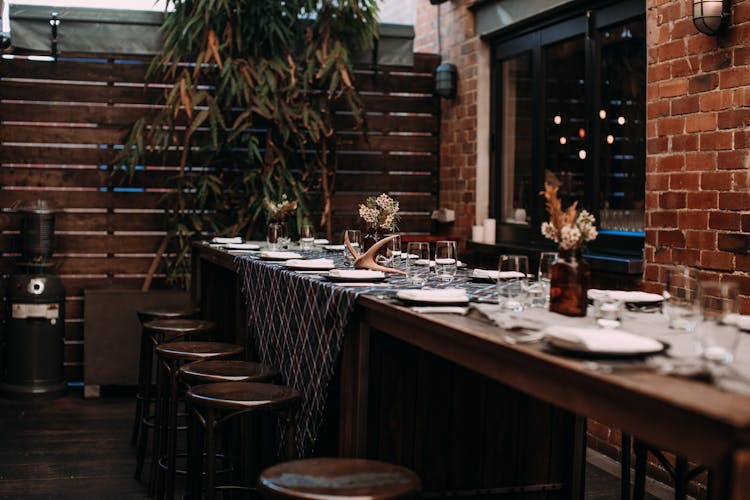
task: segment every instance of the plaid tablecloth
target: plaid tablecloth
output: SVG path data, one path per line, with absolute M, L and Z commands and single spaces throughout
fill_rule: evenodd
M 395 295 L 396 290 L 409 287 L 402 276 L 390 276 L 387 281 L 390 287 L 354 288 L 339 286 L 318 275 L 301 274 L 288 270 L 280 263 L 262 261 L 254 255 L 241 255 L 236 258 L 235 264 L 243 284 L 243 297 L 246 305 L 248 325 L 255 338 L 261 361 L 275 366 L 280 370 L 284 383 L 298 389 L 303 395 L 302 407 L 295 431 L 297 452 L 301 456 L 307 456 L 314 450 L 317 434 L 321 425 L 330 382 L 333 376 L 334 368 L 342 347 L 345 328 L 353 313 L 358 294 L 369 293 L 389 297 Z M 460 271 L 458 277 L 449 284 L 431 280 L 427 285 L 433 288 L 465 287 L 474 301 L 495 301 L 496 295 L 494 283 L 473 283 L 465 271 Z M 341 253 L 317 252 L 303 252 L 307 258 L 333 258 L 339 267 L 344 267 Z

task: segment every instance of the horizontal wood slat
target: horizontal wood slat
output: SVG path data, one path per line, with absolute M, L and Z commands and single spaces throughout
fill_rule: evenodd
M 0 273 L 17 270 L 21 222 L 21 215 L 8 209 L 18 204 L 44 198 L 62 209 L 57 215 L 53 272 L 60 274 L 66 289 L 65 372 L 67 380 L 82 380 L 84 339 L 83 330 L 84 290 L 98 287 L 139 289 L 166 230 L 166 219 L 158 208 L 164 192 L 173 185 L 181 154 L 179 149 L 145 159 L 146 170 L 137 171 L 131 183 L 112 175 L 112 166 L 120 145 L 134 120 L 155 115 L 170 86 L 143 84 L 148 60 L 126 56 L 87 57 L 81 53 L 82 60 L 61 59 L 56 62 L 33 61 L 21 57 L 0 60 L 0 208 L 5 209 L 0 215 Z M 344 228 L 361 224 L 355 208 L 367 198 L 387 191 L 397 198 L 403 212 L 400 230 L 409 233 L 428 233 L 434 227 L 429 214 L 436 206 L 440 101 L 433 96 L 434 72 L 440 58 L 426 54 L 415 54 L 413 68 L 359 65 L 354 71 L 354 80 L 361 92 L 366 114 L 366 136 L 362 135 L 344 103 L 335 103 L 334 123 L 338 139 L 336 193 L 332 201 L 334 235 Z M 189 161 L 199 166 L 209 158 L 209 151 L 191 151 Z M 160 269 L 152 284 L 154 288 L 166 286 Z M 206 132 L 199 130 L 194 136 L 200 142 Z M 125 191 L 121 188 L 143 188 L 148 191 Z M 141 61 L 137 64 L 121 64 L 119 60 Z M 176 250 L 172 242 L 166 252 Z

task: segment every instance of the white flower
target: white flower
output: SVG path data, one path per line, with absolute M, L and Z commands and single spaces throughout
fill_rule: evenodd
M 376 209 L 368 207 L 364 205 L 360 204 L 359 207 L 359 215 L 369 224 L 376 224 L 378 219 L 378 212 Z
M 560 234 L 560 246 L 564 249 L 572 249 L 577 247 L 581 238 L 581 231 L 575 226 L 566 225 L 561 228 Z
M 598 232 L 596 228 L 592 226 L 588 228 L 588 231 L 586 235 L 585 241 L 593 241 L 598 236 Z
M 558 242 L 557 234 L 554 227 L 551 223 L 547 222 L 543 222 L 541 228 L 541 232 L 543 236 L 556 242 Z

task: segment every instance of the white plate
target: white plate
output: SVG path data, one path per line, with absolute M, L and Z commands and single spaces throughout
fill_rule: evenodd
M 437 304 L 442 305 L 466 305 L 470 301 L 464 289 L 437 289 L 435 290 L 399 290 L 396 295 L 397 298 L 408 305 L 433 305 Z
M 300 254 L 295 252 L 281 251 L 262 251 L 259 255 L 261 259 L 272 261 L 288 260 L 293 259 L 304 259 L 305 257 Z
M 386 279 L 386 274 L 380 271 L 364 270 L 344 270 L 334 269 L 328 273 L 327 277 L 330 281 L 341 282 L 358 282 L 381 281 Z
M 225 249 L 230 250 L 259 250 L 260 248 L 259 244 L 249 243 L 230 243 L 223 245 Z
M 294 259 L 286 261 L 283 265 L 288 269 L 302 271 L 302 270 L 309 271 L 327 271 L 335 268 L 335 264 L 329 259 L 321 259 L 305 260 Z
M 600 357 L 636 357 L 659 353 L 665 350 L 667 345 L 655 339 L 634 334 L 619 330 L 588 328 L 578 328 L 558 326 L 550 326 L 544 332 L 549 344 L 558 349 L 571 353 L 582 355 Z

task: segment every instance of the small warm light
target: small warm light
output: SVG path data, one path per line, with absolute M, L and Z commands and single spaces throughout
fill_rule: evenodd
M 567 143 L 567 141 L 566 137 L 560 137 L 559 142 L 563 145 Z
M 558 125 L 561 124 L 562 120 L 561 116 L 557 115 L 553 118 L 553 122 Z
M 626 123 L 626 119 L 622 116 L 619 116 L 617 120 L 617 123 L 620 125 L 624 125 Z
M 599 111 L 599 115 L 600 119 L 605 119 L 607 115 L 606 111 L 602 109 L 602 110 Z
M 584 150 L 580 150 L 578 155 L 581 160 L 584 160 L 586 157 L 586 151 Z
M 579 137 L 581 138 L 585 138 L 586 134 L 586 132 L 584 128 L 580 128 L 579 131 Z
M 614 136 L 612 135 L 608 135 L 606 138 L 606 142 L 609 144 L 613 144 L 614 142 Z

